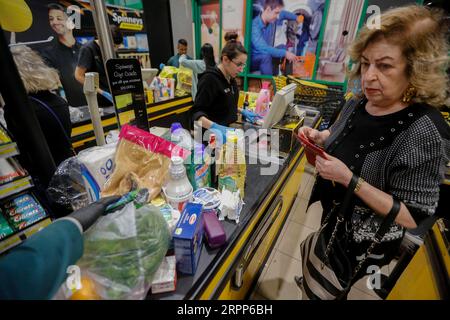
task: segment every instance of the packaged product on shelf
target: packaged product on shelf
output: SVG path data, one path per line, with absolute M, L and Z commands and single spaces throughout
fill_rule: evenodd
M 11 143 L 12 141 L 11 139 L 4 128 L 0 124 L 0 144 L 2 144 Z
M 158 102 L 163 101 L 170 99 L 173 99 L 175 95 L 175 80 L 171 78 L 163 78 L 159 76 L 160 77 L 155 77 L 150 86 L 150 89 L 153 90 L 153 96 L 154 102 Z
M 15 208 L 19 206 L 23 206 L 34 202 L 34 198 L 30 195 L 28 194 L 25 194 L 18 196 L 10 200 L 4 204 L 4 207 L 7 209 L 11 208 Z
M 192 79 L 193 73 L 192 69 L 184 67 L 180 65 L 177 76 L 177 89 L 180 90 L 185 91 L 183 92 L 191 94 L 192 83 Z
M 175 79 L 179 70 L 178 68 L 171 66 L 164 66 L 159 75 L 160 78 L 170 78 Z
M 83 272 L 88 272 L 91 278 L 100 289 L 98 293 L 102 299 L 144 299 L 153 280 L 154 276 L 165 256 L 169 246 L 170 236 L 167 223 L 157 208 L 151 205 L 145 205 L 137 209 L 133 203 L 129 203 L 121 210 L 101 217 L 84 235 L 84 255 L 77 263 Z
M 130 125 L 124 125 L 120 133 L 120 139 L 117 148 L 114 161 L 115 165 L 113 172 L 105 184 L 101 196 L 118 195 L 122 195 L 133 190 L 145 188 L 149 189 L 149 200 L 153 199 L 161 192 L 161 188 L 169 170 L 170 158 L 173 156 L 178 156 L 184 159 L 189 155 L 189 151 L 183 149 L 164 139 Z
M 98 146 L 87 149 L 80 152 L 77 157 L 81 165 L 81 172 L 84 184 L 89 198 L 89 202 L 94 202 L 100 199 L 100 193 L 105 183 L 112 173 L 114 168 L 114 159 L 117 143 L 113 143 L 102 146 Z
M 21 230 L 34 223 L 41 220 L 47 216 L 46 212 L 43 208 L 31 195 L 27 194 L 23 194 L 11 199 L 7 200 L 3 205 L 4 210 L 4 214 L 8 219 L 10 224 L 17 230 Z
M 202 205 L 195 203 L 187 203 L 183 210 L 179 221 L 173 234 L 174 248 L 176 259 L 177 270 L 182 273 L 189 274 L 195 274 L 202 249 L 202 242 L 204 230 L 203 228 L 202 213 Z
M 245 155 L 238 143 L 238 135 L 232 132 L 227 137 L 227 143 L 223 145 L 218 162 L 218 185 L 219 191 L 226 189 L 232 192 L 239 191 L 241 197 L 244 198 L 244 191 L 246 175 L 246 166 Z
M 0 240 L 8 236 L 14 232 L 6 220 L 2 215 L 0 209 Z
M 176 263 L 175 256 L 166 256 L 154 276 L 151 288 L 152 294 L 168 292 L 175 291 L 176 287 Z
M 10 182 L 16 178 L 26 176 L 26 172 L 14 158 L 0 158 L 0 184 L 4 184 Z

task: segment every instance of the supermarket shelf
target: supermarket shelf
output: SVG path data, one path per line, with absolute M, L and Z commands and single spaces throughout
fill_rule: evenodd
M 19 151 L 15 142 L 11 142 L 6 144 L 0 145 L 0 158 L 8 158 L 19 154 Z
M 47 226 L 51 223 L 51 218 L 47 217 L 33 225 L 12 235 L 8 237 L 3 240 L 0 240 L 0 254 L 5 251 L 17 245 L 30 236 L 35 233 Z
M 11 195 L 15 194 L 32 187 L 33 183 L 31 177 L 27 176 L 2 185 L 0 187 L 0 199 L 3 199 Z

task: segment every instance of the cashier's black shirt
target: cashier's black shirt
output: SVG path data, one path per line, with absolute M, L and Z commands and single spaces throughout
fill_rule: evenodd
M 58 70 L 60 76 L 60 80 L 65 92 L 66 98 L 69 105 L 75 107 L 87 105 L 82 86 L 75 78 L 75 69 L 77 65 L 81 48 L 81 44 L 77 42 L 71 47 L 68 47 L 57 40 L 59 39 L 54 39 L 51 44 L 40 53 L 48 65 Z
M 99 88 L 105 91 L 110 92 L 106 72 L 104 66 L 100 48 L 96 41 L 92 40 L 83 45 L 81 49 L 78 62 L 78 66 L 86 68 L 86 72 L 97 72 L 99 75 Z M 97 94 L 98 103 L 100 107 L 105 107 L 110 106 L 113 104 L 102 96 Z
M 202 116 L 208 117 L 208 119 L 221 125 L 228 126 L 237 120 L 237 106 L 239 95 L 239 91 L 235 79 L 231 79 L 229 83 L 221 71 L 216 67 L 208 69 L 202 74 L 199 77 L 198 89 L 192 111 L 193 122 Z

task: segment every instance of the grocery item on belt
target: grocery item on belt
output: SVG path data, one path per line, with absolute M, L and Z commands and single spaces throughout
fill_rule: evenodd
M 196 190 L 193 194 L 194 202 L 203 204 L 203 208 L 204 210 L 215 209 L 221 204 L 221 196 L 219 191 L 213 188 L 212 188 L 206 187 L 208 188 L 201 188 Z
M 221 223 L 218 219 L 216 210 L 205 210 L 202 215 L 203 219 L 205 235 L 208 245 L 212 248 L 217 248 L 225 244 L 226 240 L 226 234 L 224 229 Z
M 168 172 L 170 160 L 171 156 L 179 156 L 185 159 L 189 154 L 189 152 L 175 145 L 170 142 L 143 130 L 134 127 L 130 125 L 124 125 L 121 130 L 119 137 L 120 137 L 115 156 L 115 167 L 113 172 L 108 180 L 105 184 L 101 193 L 102 197 L 113 195 L 122 195 L 133 190 L 145 188 L 149 189 L 149 200 L 155 198 L 161 192 L 161 187 Z

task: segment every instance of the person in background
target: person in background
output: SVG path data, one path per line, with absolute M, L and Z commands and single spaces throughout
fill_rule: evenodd
M 201 127 L 215 132 L 219 142 L 225 143 L 227 130 L 233 130 L 228 126 L 237 120 L 238 111 L 243 112 L 245 110 L 238 110 L 237 106 L 239 95 L 239 90 L 235 79 L 238 75 L 245 68 L 247 57 L 247 52 L 241 43 L 234 40 L 229 40 L 222 50 L 221 55 L 220 62 L 216 67 L 206 70 L 199 80 L 197 95 L 192 110 L 192 121 L 198 121 Z
M 384 237 L 375 247 L 351 285 L 366 274 L 366 266 L 373 265 L 381 267 L 390 263 L 398 251 L 406 230 L 415 229 L 423 221 L 435 213 L 439 198 L 439 185 L 443 181 L 445 165 L 450 159 L 450 129 L 437 107 L 449 104 L 449 81 L 446 71 L 448 60 L 448 45 L 446 39 L 447 26 L 442 13 L 421 6 L 413 5 L 389 10 L 382 14 L 380 28 L 370 29 L 364 26 L 348 50 L 353 64 L 350 76 L 361 80 L 362 95 L 350 100 L 344 107 L 339 118 L 328 130 L 320 131 L 305 127 L 298 130 L 315 143 L 324 146 L 326 158 L 317 156 L 315 165 L 318 175 L 311 197 L 310 203 L 320 199 L 325 217 L 336 210 L 348 189 L 353 193 L 351 209 L 344 219 L 345 230 L 351 230 L 347 254 L 354 270 L 359 260 L 363 257 L 383 219 L 393 210 L 395 204 L 400 200 L 400 211 Z M 315 293 L 313 281 L 307 282 L 305 276 L 301 284 L 306 292 Z M 330 214 L 327 218 L 332 227 L 337 224 L 337 214 Z M 328 230 L 327 239 L 331 238 L 333 227 Z
M 237 33 L 233 31 L 230 31 L 225 33 L 224 38 L 225 42 L 227 42 L 231 40 L 239 41 L 238 40 L 238 35 Z
M 214 68 L 216 65 L 215 61 L 214 52 L 212 45 L 206 42 L 201 48 L 200 55 L 201 60 L 189 60 L 185 54 L 181 55 L 179 61 L 180 66 L 182 66 L 191 69 L 193 73 L 192 78 L 192 85 L 191 90 L 192 98 L 195 102 L 196 91 L 197 93 L 198 76 L 203 73 L 207 69 Z
M 74 26 L 67 15 L 64 7 L 56 3 L 47 5 L 49 22 L 51 28 L 56 35 L 49 46 L 42 50 L 41 55 L 49 66 L 58 70 L 61 83 L 64 90 L 66 100 L 68 101 L 69 105 L 75 107 L 88 105 L 81 85 L 75 78 L 74 74 L 78 61 L 81 48 L 81 44 L 77 42 L 73 35 L 73 30 Z
M 9 300 L 52 299 L 68 275 L 67 268 L 77 262 L 83 256 L 83 232 L 90 228 L 105 211 L 108 205 L 120 200 L 120 196 L 111 196 L 99 200 L 62 218 L 56 220 L 46 227 L 28 238 L 20 244 L 0 256 L 0 300 Z
M 56 70 L 47 66 L 39 54 L 28 47 L 23 45 L 19 45 L 10 48 L 13 57 L 32 106 L 35 112 L 53 158 L 57 167 L 64 160 L 74 155 L 70 137 L 72 129 L 68 104 L 64 99 L 52 92 L 52 90 L 56 90 L 60 85 L 58 74 Z M 8 130 L 14 135 L 16 131 L 22 130 L 22 123 L 15 123 L 10 115 L 13 111 L 14 106 L 5 105 L 5 118 Z
M 75 78 L 79 83 L 84 84 L 85 78 L 85 74 L 88 72 L 97 72 L 99 75 L 99 87 L 97 91 L 97 98 L 99 107 L 107 107 L 113 105 L 113 100 L 109 88 L 107 76 L 98 39 L 95 39 L 84 44 L 81 50 L 77 66 L 75 70 Z M 118 26 L 112 25 L 110 28 L 114 45 L 116 49 L 123 43 L 123 37 Z
M 253 19 L 252 26 L 251 48 L 252 52 L 251 59 L 251 71 L 259 71 L 265 75 L 274 75 L 272 60 L 272 58 L 281 58 L 285 57 L 288 61 L 293 62 L 296 60 L 296 55 L 293 53 L 283 48 L 276 48 L 272 45 L 275 34 L 277 21 L 286 20 L 303 21 L 303 16 L 282 10 L 284 6 L 283 0 L 265 0 L 262 13 Z
M 170 58 L 169 59 L 166 65 L 168 66 L 172 66 L 178 68 L 179 66 L 179 60 L 182 55 L 186 55 L 186 59 L 187 59 L 191 60 L 192 58 L 191 57 L 187 55 L 188 44 L 186 40 L 184 39 L 180 39 L 178 40 L 177 49 L 178 53 Z

